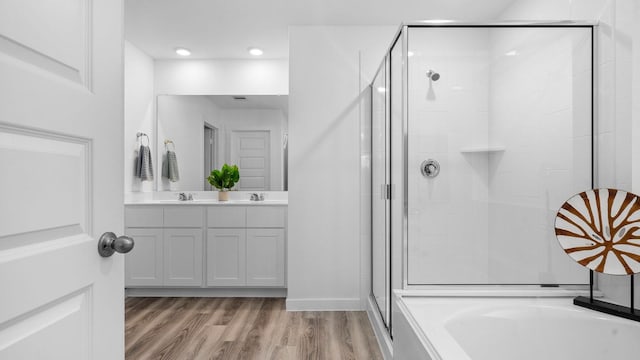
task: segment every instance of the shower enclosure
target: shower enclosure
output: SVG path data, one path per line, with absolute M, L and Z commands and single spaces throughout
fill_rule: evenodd
M 494 286 L 549 287 L 589 284 L 589 272 L 568 258 L 555 239 L 553 219 L 559 206 L 574 194 L 593 187 L 594 160 L 593 77 L 594 51 L 593 25 L 573 22 L 476 24 L 424 22 L 402 25 L 371 85 L 372 296 L 386 328 L 391 332 L 391 293 L 393 289 L 417 289 L 451 285 L 464 286 Z

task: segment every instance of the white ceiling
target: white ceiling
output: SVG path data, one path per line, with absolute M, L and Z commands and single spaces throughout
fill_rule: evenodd
M 253 46 L 262 48 L 265 53 L 261 58 L 272 59 L 288 58 L 288 25 L 398 25 L 402 22 L 430 19 L 483 20 L 495 18 L 514 0 L 300 0 L 125 0 L 125 38 L 152 57 L 158 59 L 181 58 L 173 52 L 176 47 L 185 47 L 193 51 L 190 58 L 239 59 L 253 58 L 246 49 Z

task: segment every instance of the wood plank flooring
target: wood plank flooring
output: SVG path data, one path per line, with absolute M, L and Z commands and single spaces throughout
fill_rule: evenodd
M 378 345 L 365 312 L 286 312 L 283 298 L 128 298 L 125 303 L 126 322 L 125 326 L 126 360 L 163 359 L 189 360 L 194 359 L 320 359 L 382 359 Z

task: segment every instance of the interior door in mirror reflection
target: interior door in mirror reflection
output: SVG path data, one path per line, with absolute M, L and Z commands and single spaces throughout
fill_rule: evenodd
M 232 130 L 230 136 L 230 158 L 231 164 L 237 164 L 240 170 L 240 180 L 238 186 L 238 190 L 269 190 L 270 165 L 270 131 L 246 131 Z

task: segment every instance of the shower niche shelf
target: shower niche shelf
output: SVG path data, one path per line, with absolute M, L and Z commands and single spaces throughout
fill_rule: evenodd
M 462 153 L 492 153 L 503 152 L 507 149 L 506 148 L 505 146 L 480 146 L 476 147 L 469 147 L 461 148 L 460 151 Z

